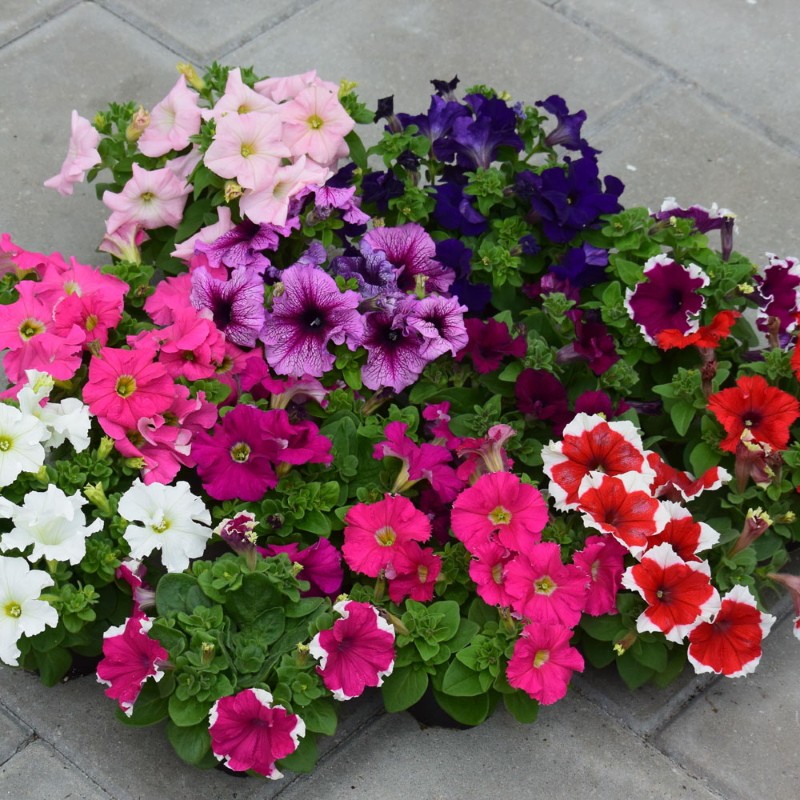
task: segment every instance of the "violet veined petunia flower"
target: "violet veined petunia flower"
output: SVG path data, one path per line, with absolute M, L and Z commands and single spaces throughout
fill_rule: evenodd
M 359 294 L 366 299 L 382 294 L 394 294 L 397 290 L 397 272 L 395 267 L 388 259 L 383 250 L 373 248 L 368 241 L 361 241 L 359 255 L 344 255 L 336 257 L 331 261 L 330 270 L 334 275 L 339 275 L 347 279 L 354 278 L 357 282 Z
M 436 295 L 425 297 L 412 305 L 406 319 L 407 326 L 418 332 L 424 341 L 419 352 L 423 358 L 430 361 L 448 352 L 454 356 L 467 345 L 469 339 L 465 326 L 463 314 L 468 310 L 466 306 L 460 304 L 458 298 L 452 297 L 448 298 Z
M 203 266 L 191 272 L 191 303 L 197 309 L 210 309 L 215 324 L 224 333 L 227 340 L 243 347 L 251 347 L 255 345 L 265 319 L 264 304 L 264 282 L 257 274 L 248 270 L 235 270 L 228 282 L 214 279 Z
M 332 368 L 335 358 L 328 350 L 328 343 L 345 344 L 352 350 L 362 343 L 364 322 L 357 308 L 361 299 L 355 291 L 341 292 L 333 279 L 321 269 L 304 265 L 295 265 L 285 270 L 282 275 L 283 292 L 274 298 L 272 312 L 267 315 L 260 337 L 264 343 L 267 362 L 279 374 L 299 377 L 306 374 L 319 378 Z

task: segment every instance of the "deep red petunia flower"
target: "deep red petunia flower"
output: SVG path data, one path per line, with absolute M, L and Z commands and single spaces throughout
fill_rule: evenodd
M 688 657 L 697 673 L 711 672 L 729 677 L 739 677 L 753 672 L 758 664 L 762 653 L 762 641 L 768 634 L 775 620 L 773 616 L 758 610 L 755 599 L 747 587 L 737 584 L 722 600 L 720 610 L 712 622 L 703 622 L 689 633 Z
M 640 594 L 648 604 L 648 608 L 637 618 L 637 631 L 642 632 L 662 632 L 667 640 L 681 643 L 688 633 L 699 624 L 711 618 L 720 608 L 719 592 L 710 584 L 710 568 L 708 562 L 685 562 L 677 555 L 669 544 L 664 543 L 645 553 L 640 563 L 629 568 L 624 574 L 622 580 L 623 586 Z
M 612 476 L 627 472 L 639 472 L 651 481 L 656 476 L 647 461 L 639 435 L 632 423 L 626 421 L 608 422 L 601 416 L 580 413 L 564 428 L 563 441 L 549 444 L 542 449 L 543 470 L 550 479 L 550 492 L 559 511 L 577 507 L 579 487 L 583 478 L 591 472 L 598 471 Z
M 736 386 L 720 391 L 709 398 L 708 407 L 725 429 L 727 436 L 719 446 L 725 451 L 735 452 L 743 432 L 748 429 L 756 442 L 768 444 L 775 450 L 785 450 L 788 444 L 791 426 L 800 415 L 800 402 L 790 394 L 772 386 L 760 375 L 739 377 Z

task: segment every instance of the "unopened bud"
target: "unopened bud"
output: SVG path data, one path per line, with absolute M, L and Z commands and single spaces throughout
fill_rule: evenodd
M 224 185 L 224 197 L 226 204 L 240 197 L 244 193 L 242 188 L 235 180 L 227 180 Z
M 344 97 L 353 92 L 353 91 L 358 85 L 356 82 L 342 79 L 339 86 L 338 95 L 340 99 Z
M 150 113 L 142 106 L 140 106 L 134 114 L 126 130 L 126 140 L 132 143 L 138 141 L 142 134 L 150 124 Z
M 97 449 L 97 455 L 98 459 L 103 460 L 107 458 L 114 448 L 115 444 L 114 439 L 108 436 L 103 436 L 101 439 Z
M 190 85 L 199 92 L 202 92 L 206 87 L 206 83 L 199 75 L 194 67 L 188 63 L 182 62 L 177 64 L 177 71 L 182 74 Z

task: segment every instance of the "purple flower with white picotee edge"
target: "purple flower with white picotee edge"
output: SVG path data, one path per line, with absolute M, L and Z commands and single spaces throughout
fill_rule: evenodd
M 328 351 L 328 343 L 345 344 L 352 350 L 361 344 L 364 331 L 364 320 L 357 310 L 361 297 L 354 291 L 341 292 L 333 279 L 321 269 L 306 265 L 295 265 L 282 272 L 283 291 L 274 297 L 272 312 L 267 315 L 260 337 L 264 343 L 267 362 L 280 375 L 321 377 L 332 368 L 336 357 Z
M 192 272 L 191 279 L 192 285 L 190 298 L 193 306 L 198 309 L 208 308 L 212 313 L 214 323 L 224 333 L 227 340 L 241 346 L 253 347 L 264 324 L 265 314 L 263 306 L 264 294 L 264 282 L 256 273 L 243 269 L 235 270 L 228 281 L 222 281 L 214 278 L 203 266 Z
M 663 330 L 676 329 L 683 333 L 697 330 L 699 323 L 696 317 L 705 305 L 705 298 L 697 291 L 709 284 L 709 278 L 701 268 L 692 263 L 687 267 L 662 254 L 649 259 L 644 268 L 644 281 L 637 284 L 635 289 L 626 291 L 625 307 L 647 341 L 654 345 L 656 334 Z
M 778 319 L 777 332 L 781 346 L 786 347 L 790 341 L 790 333 L 796 328 L 796 315 L 800 307 L 800 262 L 794 258 L 781 259 L 773 254 L 767 254 L 770 260 L 768 266 L 763 270 L 763 274 L 755 277 L 756 290 L 753 296 L 759 306 L 758 329 L 765 333 L 770 333 L 770 318 Z

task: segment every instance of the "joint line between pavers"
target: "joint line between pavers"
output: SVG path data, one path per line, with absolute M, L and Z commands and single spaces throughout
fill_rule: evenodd
M 40 738 L 35 732 L 31 732 L 15 749 L 6 759 L 0 760 L 0 767 L 8 763 L 12 759 L 19 754 L 29 745 L 36 741 Z
M 80 4 L 81 0 L 64 0 L 63 3 L 48 11 L 40 18 L 31 23 L 30 27 L 25 28 L 7 40 L 0 43 L 0 52 L 6 47 L 24 38 L 38 30 L 51 21 L 61 16 L 76 6 Z

